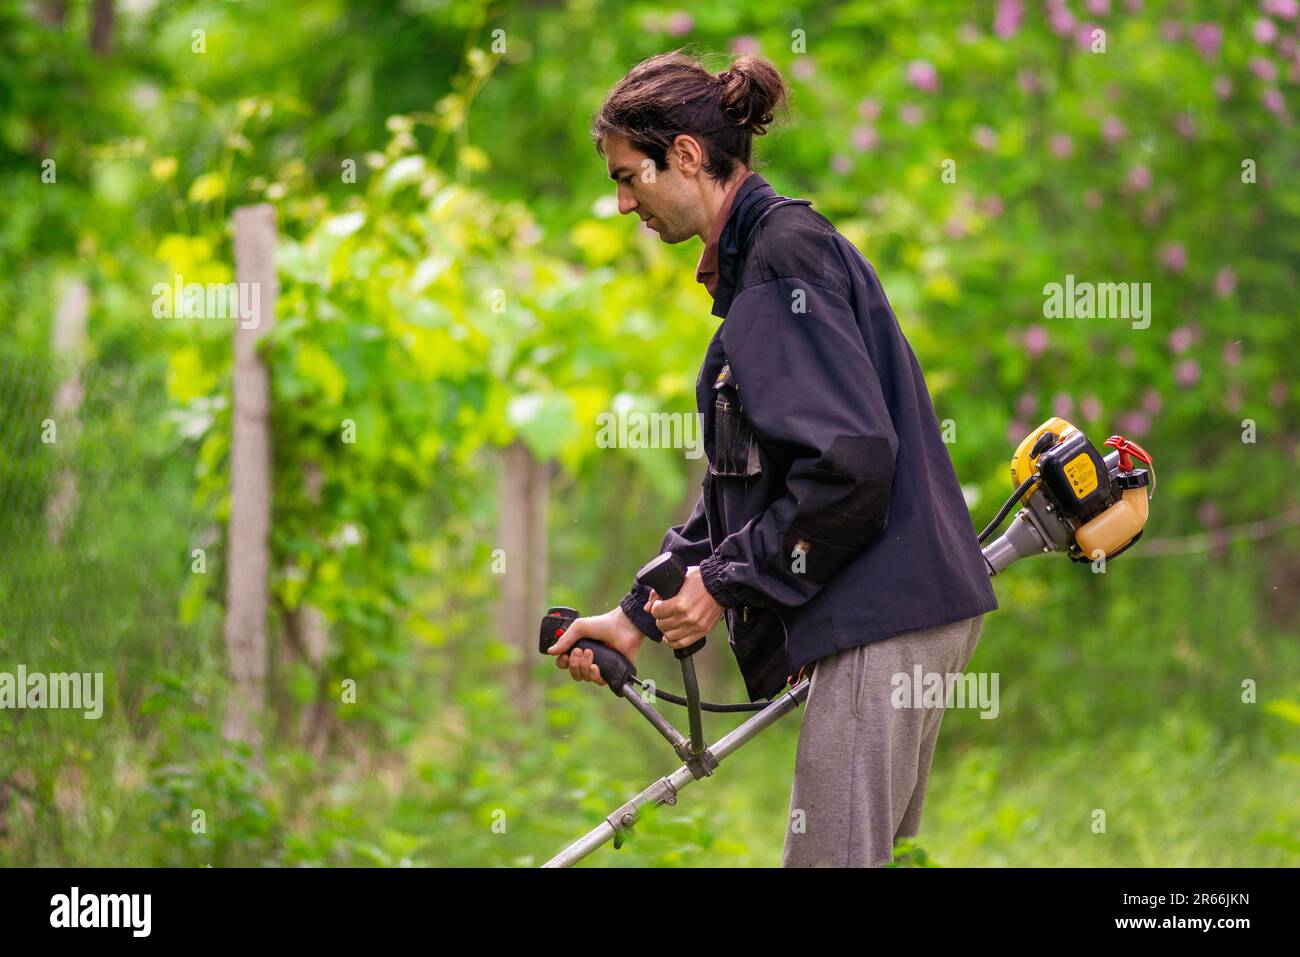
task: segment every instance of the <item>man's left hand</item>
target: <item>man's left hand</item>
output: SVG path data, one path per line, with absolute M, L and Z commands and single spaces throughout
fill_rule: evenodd
M 709 632 L 723 614 L 725 609 L 712 597 L 704 585 L 697 565 L 687 569 L 684 582 L 677 595 L 669 599 L 662 599 L 654 591 L 643 608 L 656 619 L 656 623 L 667 643 L 675 649 L 688 647 Z

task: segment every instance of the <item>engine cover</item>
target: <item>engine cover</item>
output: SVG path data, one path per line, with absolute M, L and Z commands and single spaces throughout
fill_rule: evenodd
M 1085 523 L 1114 504 L 1119 499 L 1105 461 L 1083 432 L 1077 430 L 1041 453 L 1036 462 L 1043 488 L 1060 515 L 1080 524 Z

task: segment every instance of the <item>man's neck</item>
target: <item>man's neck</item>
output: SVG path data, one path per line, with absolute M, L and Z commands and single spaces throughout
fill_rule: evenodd
M 729 180 L 723 184 L 715 184 L 709 180 L 710 188 L 704 199 L 705 220 L 696 234 L 703 242 L 707 243 L 709 234 L 726 199 L 732 188 L 749 176 L 752 171 L 743 167 Z

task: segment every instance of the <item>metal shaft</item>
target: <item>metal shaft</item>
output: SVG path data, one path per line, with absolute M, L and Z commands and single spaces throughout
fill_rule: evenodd
M 550 868 L 569 867 L 588 856 L 634 823 L 640 808 L 676 802 L 677 793 L 696 779 L 689 766 L 684 764 L 669 775 L 653 783 L 608 817 L 598 826 L 559 852 L 542 866 Z M 764 708 L 723 737 L 709 749 L 719 762 L 806 700 L 812 679 L 803 679 Z
M 647 701 L 642 697 L 640 691 L 632 682 L 628 681 L 619 690 L 622 696 L 636 708 L 651 724 L 673 747 L 675 752 L 680 754 L 686 745 L 686 740 L 682 734 Z
M 705 750 L 705 745 L 700 704 L 700 695 L 697 677 L 692 657 L 682 658 L 680 663 L 688 709 L 691 753 L 699 755 Z

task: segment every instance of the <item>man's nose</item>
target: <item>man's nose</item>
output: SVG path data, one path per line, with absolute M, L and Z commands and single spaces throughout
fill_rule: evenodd
M 618 198 L 618 209 L 620 214 L 626 214 L 636 209 L 638 204 L 633 196 L 629 193 L 624 193 L 620 191 Z

